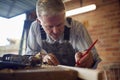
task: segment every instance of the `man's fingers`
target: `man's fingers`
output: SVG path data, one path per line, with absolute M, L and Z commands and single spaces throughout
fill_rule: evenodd
M 81 67 L 82 67 L 86 64 L 87 56 L 89 55 L 85 55 L 85 56 L 80 58 L 77 62 L 76 66 Z
M 79 60 L 79 64 L 75 66 L 80 67 L 87 67 L 88 68 L 92 66 L 93 62 L 93 58 L 91 53 L 88 54 L 84 56 Z
M 75 55 L 75 61 L 78 62 L 82 56 L 82 53 L 81 52 L 77 52 Z
M 52 54 L 50 54 L 50 58 L 51 62 L 55 65 L 58 65 L 59 63 L 59 62 L 56 57 Z
M 59 63 L 59 62 L 56 57 L 52 54 L 50 54 L 46 55 L 43 59 L 43 62 L 47 62 L 49 65 L 58 65 Z

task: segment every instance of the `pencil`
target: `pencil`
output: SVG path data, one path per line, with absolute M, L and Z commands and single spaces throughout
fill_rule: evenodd
M 85 54 L 82 55 L 82 57 L 83 57 L 89 53 L 90 51 L 94 46 L 98 40 L 98 38 L 88 49 Z M 79 59 L 76 64 L 79 65 Z
M 85 54 L 82 55 L 82 57 L 83 57 L 90 52 L 90 51 L 94 46 L 98 40 L 98 38 L 88 49 Z

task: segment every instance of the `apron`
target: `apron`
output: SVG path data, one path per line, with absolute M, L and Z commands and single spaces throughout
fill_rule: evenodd
M 45 40 L 43 40 L 42 43 L 42 47 L 46 52 L 47 50 L 48 55 L 50 53 L 54 54 L 59 61 L 61 65 L 74 66 L 75 65 L 75 61 L 74 54 L 75 56 L 75 51 L 72 46 L 68 41 L 65 41 L 61 43 L 57 42 L 53 43 L 50 43 Z
M 64 42 L 60 43 L 59 42 L 51 43 L 47 42 L 46 39 L 46 34 L 41 25 L 40 26 L 41 35 L 42 41 L 42 45 L 41 45 L 44 50 L 49 54 L 50 53 L 54 54 L 59 61 L 61 65 L 74 66 L 75 64 L 75 60 L 74 55 L 75 57 L 75 51 L 72 46 L 69 42 L 70 28 L 68 28 L 65 24 L 64 37 Z M 68 23 L 71 24 L 71 18 L 67 18 Z

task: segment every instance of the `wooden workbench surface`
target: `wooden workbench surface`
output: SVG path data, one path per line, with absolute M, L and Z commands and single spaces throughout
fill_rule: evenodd
M 19 69 L 15 70 L 9 69 L 0 70 L 0 80 L 82 80 L 80 79 L 85 80 L 102 80 L 101 74 L 102 72 L 98 70 L 95 70 L 84 68 L 73 67 L 61 65 L 55 66 L 44 65 L 40 67 L 39 66 L 37 67 L 30 67 L 23 69 Z
M 58 66 L 44 66 L 40 67 L 28 68 L 15 70 L 9 69 L 0 70 L 0 80 L 77 80 L 77 72 L 73 70 L 62 68 Z

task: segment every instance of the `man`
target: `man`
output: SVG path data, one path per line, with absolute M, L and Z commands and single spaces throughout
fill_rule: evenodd
M 36 8 L 37 20 L 33 22 L 30 28 L 29 34 L 28 37 L 26 54 L 32 55 L 36 55 L 40 53 L 42 56 L 43 62 L 45 62 L 51 65 L 57 65 L 61 64 L 64 65 L 81 67 L 90 68 L 96 68 L 98 63 L 100 62 L 100 59 L 94 47 L 86 56 L 82 57 L 80 56 L 83 55 L 85 51 L 83 51 L 89 48 L 89 47 L 92 43 L 92 41 L 86 29 L 81 23 L 71 19 L 72 18 L 65 18 L 65 8 L 63 3 L 62 0 L 38 0 L 36 6 Z M 76 64 L 78 60 L 79 60 L 79 64 Z M 45 52 L 42 52 L 43 51 Z M 42 54 L 43 53 L 45 54 Z

